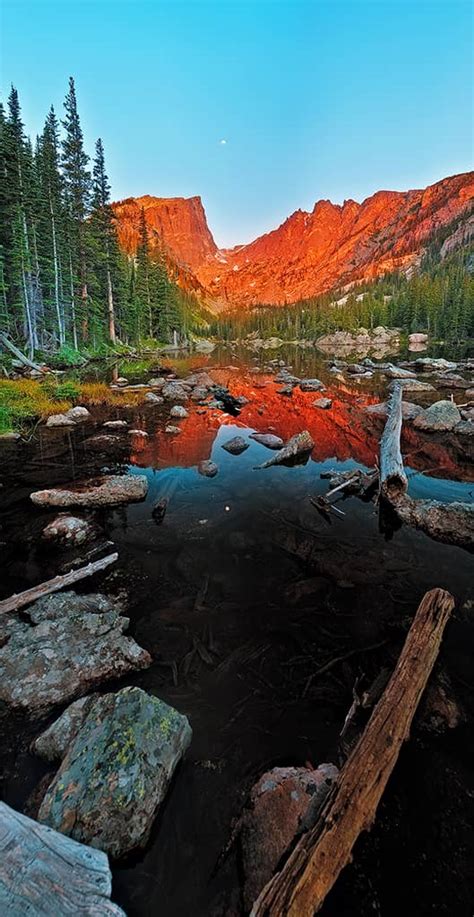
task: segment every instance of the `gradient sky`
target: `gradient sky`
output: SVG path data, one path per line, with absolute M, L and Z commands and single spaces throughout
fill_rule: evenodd
M 3 100 L 12 82 L 19 90 L 26 127 L 33 135 L 40 129 L 50 103 L 60 112 L 69 74 L 74 75 L 85 136 L 90 152 L 97 135 L 103 137 L 114 198 L 150 193 L 159 196 L 201 196 L 218 245 L 245 242 L 278 225 L 296 208 L 311 209 L 318 198 L 361 200 L 376 190 L 422 187 L 445 176 L 473 168 L 473 4 L 468 0 L 289 0 L 79 0 L 0 0 L 0 82 Z

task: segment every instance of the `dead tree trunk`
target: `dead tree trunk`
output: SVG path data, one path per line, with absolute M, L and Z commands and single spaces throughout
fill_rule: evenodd
M 380 492 L 382 496 L 390 499 L 399 494 L 406 492 L 408 484 L 404 469 L 400 446 L 400 440 L 402 424 L 402 385 L 395 385 L 390 401 L 387 422 L 381 439 L 380 458 Z
M 281 870 L 267 883 L 251 912 L 252 917 L 311 917 L 319 910 L 342 870 L 350 862 L 354 845 L 361 832 L 370 829 L 385 787 L 396 763 L 401 746 L 408 737 L 412 720 L 438 654 L 445 626 L 454 606 L 453 596 L 441 589 L 435 589 L 425 595 L 417 611 L 395 670 L 358 743 L 342 770 L 314 827 L 302 836 Z
M 25 606 L 30 604 L 40 598 L 60 590 L 67 586 L 71 585 L 104 569 L 116 561 L 118 557 L 118 553 L 113 553 L 107 556 L 78 569 L 63 575 L 59 575 L 43 583 L 33 587 L 23 592 L 14 595 L 0 602 L 0 613 L 6 613 L 15 611 Z
M 9 340 L 5 334 L 0 332 L 0 345 L 11 352 L 17 359 L 25 365 L 38 371 L 42 371 L 41 366 L 27 357 Z

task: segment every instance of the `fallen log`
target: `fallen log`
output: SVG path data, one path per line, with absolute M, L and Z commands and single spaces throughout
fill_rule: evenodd
M 418 609 L 396 667 L 382 696 L 375 708 L 361 738 L 344 766 L 312 828 L 303 834 L 281 869 L 266 885 L 253 907 L 250 917 L 310 917 L 319 910 L 342 870 L 351 860 L 352 850 L 361 832 L 369 830 L 374 820 L 381 797 L 398 758 L 401 746 L 408 737 L 412 720 L 438 654 L 444 630 L 454 606 L 453 596 L 441 589 L 434 589 L 425 595 Z
M 12 343 L 4 333 L 0 332 L 0 344 L 4 349 L 8 350 L 21 362 L 25 365 L 39 372 L 44 372 L 44 369 L 38 364 L 27 357 Z
M 401 384 L 395 384 L 388 407 L 388 415 L 380 446 L 380 495 L 389 499 L 407 491 L 408 483 L 404 469 L 400 446 L 400 439 L 402 424 L 402 388 Z
M 14 595 L 0 602 L 0 613 L 6 613 L 15 611 L 30 604 L 40 598 L 60 590 L 94 574 L 105 569 L 118 559 L 118 553 L 115 552 L 78 569 L 69 572 L 63 575 L 59 575 L 43 583 L 22 592 Z

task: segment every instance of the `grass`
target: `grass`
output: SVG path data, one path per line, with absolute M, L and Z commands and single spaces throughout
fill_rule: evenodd
M 123 406 L 127 404 L 138 404 L 143 401 L 145 392 L 112 391 L 105 382 L 68 382 L 58 383 L 47 379 L 43 382 L 35 380 L 0 380 L 0 434 L 16 430 L 20 430 L 33 421 L 46 419 L 53 414 L 63 413 L 76 404 L 87 406 L 106 404 L 116 406 Z

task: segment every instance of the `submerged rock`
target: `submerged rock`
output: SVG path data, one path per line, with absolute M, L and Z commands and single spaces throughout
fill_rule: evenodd
M 321 381 L 317 379 L 306 379 L 299 382 L 299 387 L 301 391 L 306 392 L 325 391 L 325 386 Z
M 316 770 L 300 767 L 277 767 L 264 774 L 251 791 L 250 806 L 241 819 L 240 831 L 244 877 L 244 900 L 245 912 L 249 911 L 263 888 L 275 871 L 294 838 L 313 823 L 318 812 L 338 774 L 338 768 L 331 764 L 321 764 Z
M 181 419 L 186 419 L 189 415 L 188 411 L 181 405 L 176 405 L 171 408 L 170 415 L 172 418 Z
M 112 879 L 107 857 L 102 851 L 80 844 L 10 808 L 1 801 L 0 806 L 0 913 L 6 917 L 20 917 L 27 914 L 31 917 L 43 917 L 79 914 L 97 917 L 126 917 L 121 908 L 111 902 Z
M 414 426 L 419 429 L 436 432 L 437 431 L 452 431 L 456 425 L 460 423 L 462 419 L 459 410 L 453 402 L 447 400 L 443 400 L 434 403 L 414 420 Z
M 148 490 L 148 482 L 145 475 L 114 475 L 99 479 L 87 480 L 79 484 L 73 484 L 67 489 L 51 489 L 34 492 L 29 496 L 34 504 L 40 506 L 96 506 L 113 505 L 132 502 L 137 502 L 145 498 Z
M 273 450 L 278 450 L 282 448 L 284 443 L 283 439 L 273 434 L 269 433 L 265 434 L 257 433 L 253 433 L 249 435 L 249 438 L 266 447 Z
M 158 809 L 166 794 L 173 772 L 190 743 L 192 734 L 187 718 L 159 699 L 138 688 L 128 687 L 116 693 L 97 696 L 84 714 L 84 719 L 68 748 L 60 769 L 46 792 L 38 813 L 38 820 L 75 839 L 103 850 L 115 858 L 145 845 Z
M 30 621 L 26 621 L 16 616 L 1 616 L 0 625 L 6 643 L 0 649 L 0 698 L 12 707 L 37 715 L 58 704 L 67 702 L 107 680 L 150 666 L 151 656 L 130 637 L 123 636 L 129 624 L 128 618 L 122 616 L 122 608 L 116 601 L 99 594 L 81 596 L 72 591 L 53 595 L 37 600 L 25 613 Z
M 249 444 L 240 436 L 236 436 L 222 444 L 222 448 L 226 451 L 233 455 L 239 455 L 249 448 Z
M 314 442 L 308 431 L 304 431 L 294 435 L 282 449 L 274 456 L 261 465 L 256 467 L 261 469 L 280 464 L 294 464 L 302 460 L 307 460 L 314 446 Z
M 190 396 L 189 388 L 185 387 L 182 383 L 172 380 L 165 383 L 161 390 L 161 394 L 165 400 L 175 402 L 184 402 L 188 400 Z
M 402 418 L 405 420 L 412 420 L 419 415 L 423 413 L 423 408 L 413 403 L 402 401 Z M 370 405 L 364 408 L 364 412 L 370 414 L 374 414 L 378 416 L 384 417 L 388 416 L 388 403 L 386 402 Z
M 45 540 L 59 543 L 68 546 L 77 546 L 82 544 L 95 534 L 95 528 L 86 520 L 82 519 L 66 514 L 59 514 L 54 520 L 47 525 L 43 531 L 42 536 Z
M 326 410 L 332 407 L 332 400 L 326 397 L 322 397 L 324 398 L 316 399 L 313 403 L 313 407 L 321 409 Z
M 198 463 L 198 473 L 204 476 L 214 478 L 217 474 L 219 469 L 217 464 L 210 460 L 204 460 Z

